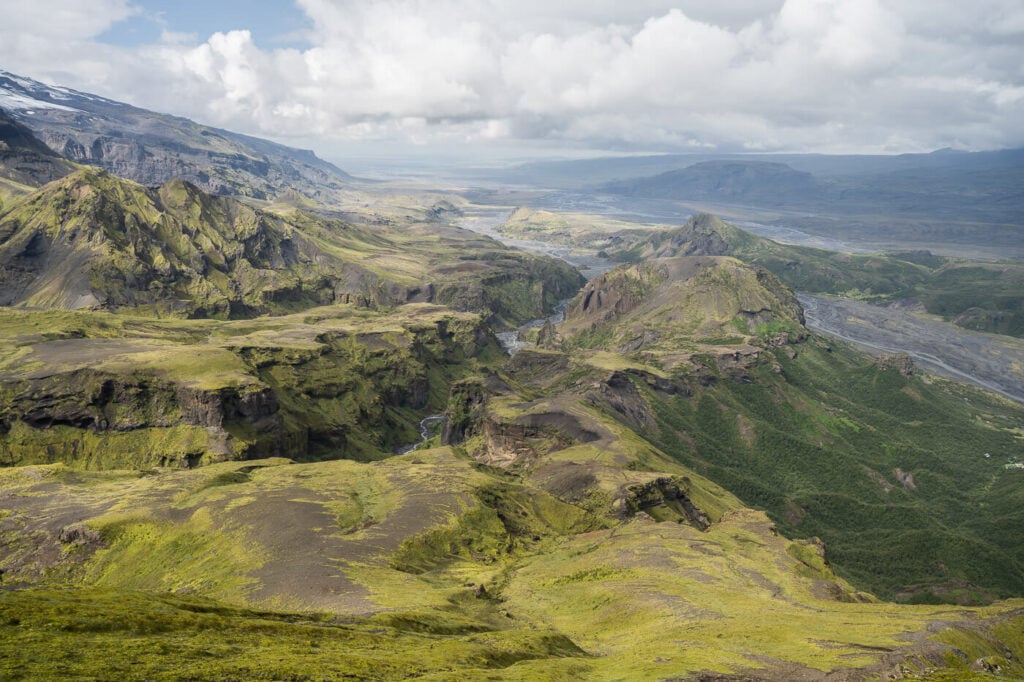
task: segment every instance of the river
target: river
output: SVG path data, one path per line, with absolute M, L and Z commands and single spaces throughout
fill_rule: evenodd
M 921 368 L 955 380 L 972 384 L 1019 402 L 1024 402 L 1024 340 L 1006 336 L 976 332 L 906 310 L 875 306 L 851 299 L 818 296 L 798 292 L 797 297 L 804 308 L 808 329 L 851 342 L 872 353 L 906 352 Z M 512 246 L 562 259 L 577 267 L 586 277 L 591 278 L 614 267 L 614 262 L 564 246 L 539 241 L 508 239 L 496 230 L 512 213 L 507 209 L 486 208 L 465 216 L 459 226 L 479 232 Z M 823 238 L 793 230 L 743 222 L 744 227 L 778 241 L 824 247 L 850 252 L 860 249 L 839 241 L 821 242 Z M 555 323 L 561 322 L 564 317 L 564 303 L 550 318 L 534 320 L 514 330 L 499 334 L 499 338 L 510 355 L 527 345 L 519 339 L 519 332 L 541 325 L 548 319 Z
M 873 353 L 906 352 L 920 366 L 934 373 L 975 385 L 1019 402 L 1024 402 L 1024 341 L 1014 337 L 970 331 L 932 317 L 892 308 L 876 306 L 850 299 L 817 296 L 800 293 L 798 299 L 804 308 L 807 328 L 849 341 Z

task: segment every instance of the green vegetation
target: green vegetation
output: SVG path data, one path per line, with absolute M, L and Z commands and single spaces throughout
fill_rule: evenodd
M 94 169 L 86 168 L 7 203 L 0 214 L 0 303 L 67 309 L 97 307 L 176 317 L 249 318 L 266 313 L 289 313 L 338 301 L 374 308 L 423 299 L 485 314 L 497 324 L 514 325 L 539 315 L 580 286 L 580 276 L 565 263 L 512 250 L 496 242 L 454 231 L 439 240 L 436 225 L 417 223 L 414 216 L 397 221 L 359 225 L 292 208 L 284 215 L 253 208 L 233 199 L 209 195 L 178 179 L 152 190 Z
M 969 603 L 1018 594 L 1024 589 L 1024 555 L 1015 539 L 1023 479 L 1001 465 L 1020 448 L 1020 406 L 953 383 L 881 369 L 843 345 L 815 340 L 796 346 L 796 354 L 777 349 L 770 359 L 745 369 L 750 381 L 722 380 L 694 390 L 694 395 L 669 397 L 645 391 L 661 428 L 650 440 L 737 495 L 747 504 L 768 510 L 782 532 L 791 537 L 819 537 L 824 540 L 828 557 L 842 577 L 885 598 Z
M 536 668 L 529 679 L 555 679 L 574 666 L 557 664 L 558 659 L 586 661 L 586 655 L 568 639 L 549 631 L 527 628 L 497 630 L 480 623 L 455 631 L 438 631 L 419 620 L 392 616 L 386 619 L 340 618 L 325 614 L 258 611 L 227 606 L 204 598 L 93 588 L 74 590 L 35 589 L 3 594 L 0 606 L 0 677 L 9 680 L 88 678 L 135 680 L 227 679 L 282 680 L 443 678 L 458 669 L 460 676 L 493 674 L 507 669 L 514 679 L 517 662 L 552 658 L 556 668 L 547 677 Z
M 927 252 L 907 252 L 884 255 L 845 254 L 808 247 L 781 244 L 752 234 L 702 213 L 677 230 L 652 229 L 645 238 L 633 237 L 631 246 L 610 252 L 613 257 L 630 263 L 650 257 L 697 254 L 710 255 L 729 255 L 766 268 L 796 291 L 850 296 L 874 303 L 918 301 L 928 311 L 967 328 L 1024 337 L 1024 299 L 1020 295 L 1024 282 L 1024 269 L 1013 263 L 981 263 L 933 256 Z
M 508 359 L 487 329 L 536 316 L 580 281 L 564 265 L 511 252 L 435 222 L 451 205 L 416 206 L 417 219 L 344 222 L 293 207 L 275 215 L 204 195 L 180 182 L 152 191 L 91 172 L 9 205 L 4 245 L 22 255 L 38 233 L 59 241 L 76 228 L 95 237 L 104 258 L 80 254 L 90 294 L 120 311 L 0 309 L 0 577 L 0 678 L 115 677 L 130 679 L 401 679 L 656 679 L 701 674 L 892 674 L 1017 674 L 1020 660 L 1020 601 L 973 606 L 1024 593 L 1020 470 L 1002 466 L 1020 450 L 1020 407 L 948 382 L 880 368 L 849 348 L 808 336 L 792 292 L 769 270 L 710 252 L 737 238 L 753 253 L 760 243 L 717 223 L 697 237 L 668 232 L 628 254 L 643 260 L 598 277 L 573 301 L 554 341 Z M 857 261 L 846 284 L 950 267 L 912 253 L 901 261 Z M 60 308 L 82 282 L 62 272 L 23 300 Z M 420 418 L 445 409 L 446 417 L 423 447 L 397 457 L 396 448 L 418 441 Z M 980 286 L 986 274 L 967 270 L 949 278 L 949 291 Z M 158 287 L 137 286 L 157 272 L 187 273 Z M 583 229 L 575 217 L 558 225 L 571 239 Z
M 0 357 L 0 464 L 59 463 L 90 469 L 193 465 L 218 461 L 280 454 L 299 459 L 340 458 L 378 459 L 389 455 L 395 448 L 417 440 L 420 413 L 444 407 L 449 384 L 505 357 L 476 316 L 420 303 L 387 314 L 346 306 L 316 308 L 304 314 L 235 322 L 163 320 L 105 313 L 0 311 L 4 341 Z
M 686 353 L 717 352 L 720 346 L 738 346 L 757 341 L 764 344 L 782 333 L 797 337 L 801 329 L 801 311 L 791 292 L 768 272 L 744 264 L 734 258 L 705 256 L 652 259 L 639 264 L 622 266 L 596 278 L 570 303 L 565 323 L 559 326 L 559 333 L 568 345 L 588 349 L 633 352 L 639 351 L 678 361 L 687 357 Z

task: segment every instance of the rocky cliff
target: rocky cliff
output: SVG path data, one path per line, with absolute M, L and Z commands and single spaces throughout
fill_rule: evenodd
M 6 111 L 0 108 L 0 180 L 5 179 L 17 185 L 36 187 L 64 176 L 74 171 L 77 167 L 55 153 L 33 135 L 31 130 L 20 123 Z M 0 186 L 0 199 L 4 193 Z
M 84 317 L 95 324 L 71 339 L 19 334 L 5 340 L 10 346 L 0 357 L 0 465 L 61 462 L 76 467 L 98 469 L 164 466 L 187 468 L 229 459 L 281 456 L 297 459 L 380 458 L 417 438 L 418 413 L 439 405 L 449 382 L 458 379 L 484 359 L 502 356 L 496 341 L 475 315 L 459 315 L 440 307 L 415 307 L 378 327 L 342 307 L 320 309 L 317 316 L 276 319 L 222 337 L 209 326 L 191 329 L 189 341 L 181 338 L 182 329 L 150 323 L 115 340 L 104 338 L 104 315 Z M 15 330 L 39 314 L 7 313 L 7 321 Z M 84 314 L 74 320 L 81 329 Z

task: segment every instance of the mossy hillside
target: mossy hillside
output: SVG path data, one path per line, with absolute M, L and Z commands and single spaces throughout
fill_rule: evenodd
M 553 213 L 520 209 L 500 229 L 513 236 L 598 250 L 616 260 L 635 263 L 651 258 L 691 255 L 729 255 L 767 269 L 793 289 L 804 292 L 848 296 L 879 304 L 910 301 L 920 303 L 929 312 L 967 328 L 1019 336 L 1024 332 L 1021 296 L 1022 270 L 1016 262 L 981 262 L 937 256 L 919 251 L 872 254 L 848 254 L 801 246 L 783 244 L 758 236 L 708 214 L 697 214 L 681 226 L 615 222 L 601 216 Z
M 248 605 L 290 603 L 305 609 L 331 606 L 335 611 L 358 612 L 377 609 L 358 585 L 345 577 L 349 568 L 373 567 L 375 571 L 389 571 L 390 558 L 402 545 L 481 507 L 480 496 L 486 496 L 494 508 L 503 508 L 497 499 L 532 499 L 528 493 L 487 494 L 494 481 L 443 449 L 367 464 L 345 460 L 301 465 L 282 459 L 227 462 L 185 471 L 153 470 L 146 472 L 82 472 L 60 465 L 17 467 L 1 471 L 5 490 L 17 497 L 3 521 L 5 580 L 17 582 L 98 585 L 113 587 L 208 594 L 232 603 Z M 67 528 L 88 528 L 87 532 L 69 534 Z
M 163 597 L 156 616 L 134 599 L 139 617 L 123 621 L 117 615 L 47 632 L 48 647 L 59 641 L 63 658 L 39 656 L 29 669 L 47 672 L 56 660 L 70 670 L 87 670 L 111 642 L 90 632 L 114 633 L 134 646 L 157 650 L 144 660 L 130 656 L 152 678 L 163 674 L 164 647 L 175 649 L 179 666 L 193 666 L 206 674 L 303 675 L 308 668 L 307 650 L 319 654 L 319 664 L 357 672 L 381 657 L 386 660 L 374 675 L 384 678 L 443 668 L 436 676 L 560 679 L 568 677 L 653 679 L 697 673 L 790 670 L 795 666 L 821 671 L 877 665 L 884 650 L 900 658 L 908 636 L 979 612 L 972 609 L 856 603 L 866 598 L 834 575 L 815 550 L 779 537 L 765 515 L 727 505 L 706 533 L 675 522 L 655 523 L 641 516 L 625 524 L 542 491 L 544 461 L 527 475 L 489 470 L 442 447 L 368 464 L 346 461 L 291 465 L 282 460 L 222 463 L 189 471 L 138 474 L 77 472 L 60 466 L 6 468 L 2 485 L 20 503 L 3 522 L 5 546 L 23 548 L 4 559 L 5 579 L 184 591 L 217 596 L 235 607 L 204 603 L 223 618 L 214 626 L 167 618 L 168 600 L 196 604 L 196 598 Z M 336 645 L 326 629 L 337 625 L 320 618 L 318 647 L 291 637 L 296 630 L 266 626 L 278 640 L 253 655 L 253 638 L 236 634 L 253 622 L 241 607 L 377 614 L 368 621 L 346 617 L 344 627 L 376 627 L 375 653 L 349 658 L 362 644 Z M 34 532 L 55 534 L 69 523 L 83 524 L 104 538 L 104 547 L 69 546 L 49 569 L 38 573 L 39 555 L 17 541 L 32 521 L 45 523 Z M 683 476 L 688 471 L 648 445 L 602 407 L 593 406 L 589 422 L 609 442 L 630 436 L 615 447 L 650 467 L 660 463 Z M 602 448 L 586 443 L 547 455 L 549 465 L 584 464 L 587 447 L 600 457 Z M 28 653 L 41 645 L 34 627 L 11 631 L 10 639 Z M 301 625 L 312 617 L 261 613 L 256 618 Z M 407 662 L 406 636 L 422 647 L 419 661 Z M 454 663 L 447 656 L 467 642 L 480 646 Z M 21 609 L 46 614 L 29 591 Z M 197 635 L 215 656 L 192 653 Z M 501 409 L 511 418 L 524 408 L 508 400 Z M 1009 603 L 983 612 L 989 618 L 1014 607 Z M 552 411 L 560 398 L 527 409 Z M 16 614 L 7 627 L 31 621 Z M 690 473 L 695 487 L 705 480 Z M 75 614 L 95 614 L 88 606 Z
M 308 304 L 332 302 L 333 295 L 327 269 L 343 265 L 316 258 L 315 249 L 281 219 L 247 207 L 230 199 L 210 196 L 179 180 L 152 190 L 92 169 L 79 171 L 8 206 L 0 219 L 0 234 L 5 238 L 0 253 L 7 268 L 8 303 L 19 302 L 37 306 L 72 308 L 99 304 L 112 309 L 142 305 L 177 306 L 179 315 L 195 314 L 226 317 L 264 308 L 264 303 L 289 291 L 308 298 Z
M 699 214 L 675 231 L 652 228 L 651 237 L 636 242 L 629 248 L 611 252 L 612 257 L 628 261 L 696 253 L 711 255 L 729 255 L 766 268 L 795 290 L 856 297 L 873 303 L 884 303 L 910 300 L 919 302 L 930 312 L 968 328 L 1020 336 L 1024 331 L 1024 308 L 1019 292 L 1024 281 L 1024 270 L 1015 263 L 986 263 L 933 256 L 924 251 L 887 254 L 846 254 L 808 247 L 782 244 L 755 235 L 706 214 Z
M 189 465 L 225 459 L 281 454 L 299 458 L 378 458 L 418 438 L 417 422 L 425 410 L 442 408 L 450 382 L 504 357 L 477 317 L 427 305 L 412 305 L 389 314 L 342 306 L 311 310 L 309 314 L 233 322 L 165 320 L 86 312 L 47 313 L 9 310 L 2 313 L 9 341 L 0 353 L 1 461 L 5 464 L 59 462 L 91 468 Z
M 820 565 L 811 576 L 791 542 L 777 535 L 763 513 L 730 510 L 705 533 L 688 526 L 642 519 L 604 529 L 583 509 L 560 502 L 535 489 L 480 470 L 442 448 L 377 463 L 337 462 L 297 465 L 278 460 L 221 464 L 190 471 L 137 475 L 74 472 L 60 467 L 26 467 L 4 470 L 4 487 L 39 507 L 17 509 L 16 518 L 46 518 L 45 510 L 93 508 L 101 514 L 78 521 L 105 537 L 105 548 L 77 547 L 37 580 L 90 586 L 66 592 L 40 588 L 10 592 L 0 601 L 5 659 L 13 675 L 92 674 L 105 656 L 149 679 L 183 674 L 318 678 L 325 670 L 387 680 L 412 674 L 509 679 L 621 678 L 652 679 L 703 672 L 771 671 L 775 665 L 822 671 L 876 665 L 885 650 L 900 658 L 908 636 L 964 618 L 1002 616 L 1014 603 L 984 610 L 871 603 Z M 28 578 L 5 560 L 5 581 Z M 323 579 L 335 586 L 328 601 L 318 591 Z M 286 537 L 266 532 L 279 523 Z M 372 617 L 325 615 L 375 612 Z
M 906 633 L 924 630 L 930 620 L 968 616 L 935 607 L 912 607 L 857 601 L 858 596 L 840 582 L 799 577 L 800 564 L 786 552 L 788 541 L 774 535 L 765 516 L 748 512 L 734 512 L 704 534 L 683 525 L 636 520 L 623 527 L 578 536 L 556 551 L 532 558 L 519 569 L 504 593 L 508 610 L 552 624 L 593 655 L 596 679 L 660 679 L 685 672 L 752 673 L 766 661 L 787 662 L 803 672 L 824 672 L 877 664 L 880 652 L 896 650 L 906 645 Z M 846 594 L 848 600 L 836 601 L 833 594 Z
M 1018 594 L 1024 584 L 1024 558 L 1014 530 L 1022 487 L 1015 470 L 1003 467 L 1020 449 L 1020 406 L 951 382 L 879 369 L 869 359 L 844 346 L 816 340 L 801 344 L 795 357 L 781 349 L 746 370 L 745 380 L 691 381 L 692 395 L 665 396 L 640 384 L 660 428 L 643 433 L 650 441 L 737 495 L 746 504 L 768 510 L 783 532 L 792 537 L 822 537 L 835 570 L 855 584 L 886 598 L 976 602 Z
M 163 680 L 197 679 L 308 680 L 354 677 L 362 679 L 397 680 L 413 676 L 425 679 L 448 679 L 456 671 L 460 678 L 563 679 L 566 674 L 587 669 L 587 656 L 567 638 L 547 630 L 521 627 L 494 631 L 482 625 L 475 631 L 435 634 L 394 618 L 390 624 L 359 618 L 338 619 L 328 615 L 255 611 L 228 606 L 203 598 L 93 588 L 73 590 L 31 590 L 5 594 L 0 603 L 0 675 L 9 680 L 51 679 L 73 677 Z M 531 670 L 528 678 L 519 674 L 517 663 L 535 659 L 544 661 L 547 673 L 541 668 Z
M 667 326 L 650 324 L 651 334 L 617 365 L 608 350 L 594 356 L 596 367 L 611 369 L 613 381 L 602 381 L 578 367 L 565 366 L 565 382 L 539 380 L 555 364 L 537 357 L 538 372 L 510 372 L 510 383 L 535 399 L 528 411 L 552 411 L 552 391 L 576 392 L 605 416 L 736 495 L 747 505 L 766 509 L 790 537 L 822 537 L 837 571 L 858 586 L 890 599 L 974 603 L 1019 594 L 1024 584 L 1024 559 L 1012 528 L 1020 517 L 1014 506 L 1020 502 L 1019 470 L 1005 467 L 1020 451 L 1020 406 L 950 382 L 880 368 L 867 356 L 817 338 L 792 345 L 793 336 L 807 335 L 795 320 L 753 326 L 761 335 L 749 351 L 723 356 L 712 347 L 703 352 L 681 332 L 676 342 L 659 347 L 654 336 Z M 644 302 L 657 296 L 658 283 L 629 300 L 629 287 L 621 285 L 588 315 L 571 312 L 563 329 L 587 320 L 610 331 L 609 337 L 634 317 L 646 324 Z M 581 443 L 547 454 L 553 460 L 585 459 L 589 449 L 599 464 L 667 470 L 652 460 L 617 459 L 605 441 Z M 524 412 L 521 400 L 511 397 L 489 402 L 488 409 L 508 423 Z M 731 288 L 728 280 L 714 280 L 710 298 L 725 297 Z M 671 312 L 674 303 L 684 316 L 695 308 L 674 295 L 664 305 Z M 590 304 L 605 289 L 594 286 Z M 784 330 L 785 345 L 773 348 Z M 587 357 L 586 349 L 575 349 L 576 357 Z M 645 375 L 637 365 L 652 367 Z
M 802 310 L 790 291 L 776 278 L 765 270 L 746 265 L 735 259 L 719 257 L 681 257 L 653 260 L 635 265 L 622 266 L 592 280 L 569 306 L 564 323 L 558 327 L 561 338 L 570 346 L 610 351 L 638 352 L 657 355 L 664 361 L 685 359 L 687 353 L 716 352 L 717 346 L 741 346 L 766 343 L 782 332 L 800 333 L 802 329 Z
M 700 523 L 698 516 L 713 523 L 741 503 L 724 489 L 686 467 L 639 435 L 638 429 L 657 427 L 645 414 L 647 407 L 636 392 L 624 391 L 620 373 L 631 372 L 641 381 L 652 381 L 661 386 L 674 385 L 659 371 L 625 360 L 611 368 L 613 353 L 593 353 L 594 363 L 589 354 L 531 350 L 518 353 L 501 374 L 501 382 L 515 391 L 487 389 L 476 383 L 470 402 L 458 397 L 471 389 L 457 385 L 449 409 L 451 415 L 461 416 L 470 405 L 460 430 L 465 439 L 458 447 L 478 461 L 497 467 L 508 475 L 519 476 L 561 499 L 614 523 L 641 510 L 657 518 L 684 523 Z
M 132 309 L 154 315 L 186 317 L 245 318 L 269 312 L 285 313 L 336 302 L 349 302 L 367 306 L 387 306 L 412 301 L 436 301 L 494 316 L 497 323 L 515 325 L 539 315 L 579 286 L 581 277 L 564 262 L 517 252 L 490 239 L 474 237 L 440 223 L 415 223 L 412 216 L 388 223 L 355 225 L 342 219 L 293 210 L 281 216 L 226 198 L 207 195 L 188 183 L 174 180 L 158 188 L 147 188 L 94 169 L 82 170 L 6 205 L 0 216 L 0 254 L 6 295 L 0 302 L 44 307 Z M 465 261 L 466 267 L 451 267 L 452 261 Z

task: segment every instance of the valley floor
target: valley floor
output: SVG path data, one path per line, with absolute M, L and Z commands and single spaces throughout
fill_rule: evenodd
M 965 381 L 1019 402 L 1024 402 L 1024 341 L 1013 337 L 970 331 L 930 316 L 895 308 L 873 305 L 842 297 L 825 297 L 802 293 L 797 296 L 804 308 L 808 328 L 846 340 L 875 353 L 905 352 L 926 370 L 960 381 Z

